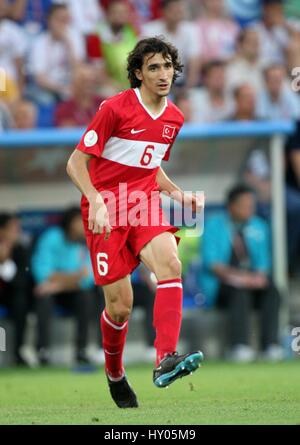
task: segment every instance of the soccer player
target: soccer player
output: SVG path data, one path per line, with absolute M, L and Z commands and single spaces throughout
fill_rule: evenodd
M 149 38 L 138 42 L 128 57 L 128 76 L 132 88 L 102 102 L 96 115 L 69 159 L 67 169 L 69 176 L 82 193 L 82 212 L 88 246 L 90 250 L 96 284 L 103 287 L 105 299 L 105 309 L 101 316 L 101 327 L 105 357 L 105 368 L 111 395 L 119 408 L 138 407 L 136 395 L 126 379 L 122 358 L 133 300 L 130 274 L 141 261 L 156 275 L 157 285 L 154 307 L 153 323 L 156 331 L 155 347 L 157 352 L 156 367 L 153 374 L 153 382 L 158 387 L 166 387 L 178 378 L 189 374 L 200 366 L 203 356 L 200 351 L 182 355 L 176 352 L 182 317 L 182 291 L 181 266 L 177 250 L 177 240 L 174 234 L 178 229 L 170 224 L 164 216 L 160 205 L 159 192 L 161 191 L 197 211 L 203 208 L 203 201 L 194 193 L 185 193 L 171 181 L 160 166 L 162 160 L 168 160 L 171 148 L 184 120 L 182 113 L 167 97 L 172 84 L 182 70 L 177 49 L 163 39 Z

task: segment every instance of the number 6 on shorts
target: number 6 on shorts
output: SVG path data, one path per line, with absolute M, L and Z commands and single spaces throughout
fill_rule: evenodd
M 96 257 L 97 261 L 97 264 L 98 272 L 100 276 L 104 276 L 107 275 L 108 271 L 108 262 L 107 264 L 108 259 L 108 255 L 105 253 L 98 253 Z

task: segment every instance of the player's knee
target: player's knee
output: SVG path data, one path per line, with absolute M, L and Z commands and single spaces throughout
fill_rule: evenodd
M 182 268 L 181 262 L 178 257 L 177 255 L 174 255 L 170 257 L 167 262 L 166 267 L 168 275 L 170 275 L 170 278 L 176 278 L 181 276 Z
M 123 323 L 129 319 L 131 312 L 131 308 L 125 307 L 123 307 L 116 311 L 115 316 L 115 320 L 120 323 Z
M 129 304 L 118 302 L 115 303 L 110 305 L 110 312 L 113 319 L 117 322 L 122 323 L 128 320 L 130 316 L 132 310 L 132 306 L 128 303 Z

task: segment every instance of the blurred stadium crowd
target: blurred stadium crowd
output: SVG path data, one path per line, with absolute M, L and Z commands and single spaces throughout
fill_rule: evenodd
M 184 67 L 183 75 L 178 79 L 172 90 L 172 98 L 185 115 L 185 121 L 195 124 L 237 121 L 292 119 L 298 123 L 296 133 L 286 142 L 286 187 L 288 258 L 290 274 L 299 274 L 300 256 L 300 83 L 300 76 L 300 66 L 300 1 L 260 0 L 69 0 L 64 2 L 51 0 L 1 0 L 0 8 L 0 131 L 53 127 L 85 127 L 90 121 L 102 100 L 130 86 L 125 72 L 128 53 L 140 38 L 163 35 L 178 48 Z M 76 357 L 79 362 L 86 362 L 87 328 L 93 304 L 101 305 L 102 297 L 94 288 L 78 209 L 68 209 L 59 226 L 49 229 L 27 249 L 20 242 L 19 222 L 15 216 L 4 212 L 0 216 L 0 304 L 9 307 L 16 326 L 15 357 L 17 364 L 25 362 L 20 353 L 24 334 L 26 315 L 34 301 L 38 322 L 38 348 L 40 364 L 49 363 L 49 320 L 54 304 L 52 296 L 67 306 L 71 303 L 77 322 Z M 268 220 L 270 216 L 270 168 L 268 156 L 259 148 L 252 152 L 244 168 L 242 179 L 256 191 L 259 215 Z M 138 304 L 146 304 L 147 345 L 152 346 L 151 308 L 154 294 L 153 282 L 145 270 L 139 270 L 133 278 Z M 273 318 L 263 341 L 270 336 L 268 346 L 277 344 L 278 295 L 272 286 L 272 307 L 267 305 L 263 310 Z M 247 344 L 246 321 L 234 334 L 233 345 Z M 269 246 L 265 243 L 255 248 L 263 249 L 267 257 Z M 238 188 L 237 197 L 247 195 L 249 191 Z M 249 289 L 255 289 L 254 280 L 260 277 L 250 277 Z M 231 315 L 237 320 L 246 305 Z M 250 358 L 249 351 L 243 350 L 239 357 Z M 256 228 L 264 234 L 264 227 L 257 223 Z
M 293 68 L 300 66 L 300 7 L 297 1 L 284 1 L 184 0 L 179 1 L 147 0 L 69 0 L 65 2 L 50 0 L 2 0 L 0 8 L 0 62 L 2 78 L 1 105 L 0 125 L 2 130 L 10 128 L 32 128 L 36 126 L 57 126 L 61 127 L 84 126 L 89 122 L 101 100 L 129 86 L 126 70 L 126 60 L 128 53 L 141 37 L 163 35 L 177 47 L 185 67 L 184 72 L 173 91 L 173 98 L 184 111 L 186 122 L 202 123 L 228 120 L 271 119 L 297 119 L 299 114 L 299 95 L 291 88 Z

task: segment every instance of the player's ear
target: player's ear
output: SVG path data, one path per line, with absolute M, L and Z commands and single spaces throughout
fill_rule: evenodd
M 142 73 L 140 69 L 136 69 L 135 71 L 135 75 L 137 79 L 141 81 L 142 79 Z

